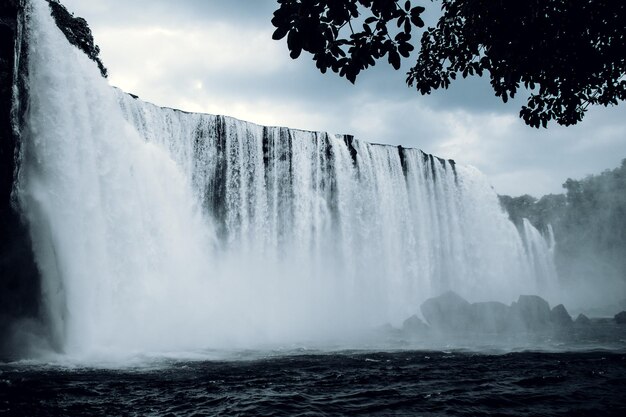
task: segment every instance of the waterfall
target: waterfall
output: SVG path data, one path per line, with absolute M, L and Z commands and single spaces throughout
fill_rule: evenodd
M 538 291 L 544 294 L 555 294 L 558 290 L 557 283 L 555 279 L 557 275 L 554 259 L 555 240 L 552 226 L 548 225 L 545 237 L 534 227 L 528 219 L 524 218 L 522 224 L 524 241 L 530 264 L 536 280 Z
M 548 245 L 525 246 L 523 238 L 501 208 L 495 192 L 478 170 L 434 157 L 419 150 L 365 143 L 349 136 L 256 125 L 229 117 L 187 113 L 142 102 L 108 85 L 93 62 L 69 44 L 54 23 L 44 0 L 32 0 L 26 5 L 25 44 L 28 49 L 26 111 L 21 132 L 22 143 L 17 194 L 32 235 L 36 259 L 45 283 L 42 289 L 50 323 L 58 345 L 68 352 L 88 352 L 101 349 L 145 351 L 225 347 L 338 338 L 387 322 L 396 324 L 418 311 L 420 303 L 450 288 L 469 299 L 511 301 L 521 293 L 537 293 L 554 275 Z M 526 237 L 532 232 L 533 226 L 525 223 Z

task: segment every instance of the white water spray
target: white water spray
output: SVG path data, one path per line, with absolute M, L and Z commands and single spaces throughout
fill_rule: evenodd
M 341 136 L 255 125 L 226 117 L 186 113 L 147 104 L 111 88 L 88 58 L 69 44 L 54 23 L 44 0 L 33 0 L 27 8 L 26 42 L 28 49 L 28 107 L 22 132 L 21 167 L 17 191 L 30 226 L 37 261 L 44 278 L 44 296 L 58 342 L 71 353 L 102 349 L 167 350 L 254 345 L 334 338 L 387 322 L 397 323 L 417 312 L 422 301 L 451 288 L 469 299 L 511 301 L 521 293 L 537 293 L 546 279 L 555 280 L 551 259 L 540 244 L 525 249 L 521 236 L 499 206 L 497 197 L 482 175 L 474 169 L 434 158 L 417 150 L 369 144 Z

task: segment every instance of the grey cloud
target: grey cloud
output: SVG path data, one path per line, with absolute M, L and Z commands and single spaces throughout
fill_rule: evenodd
M 198 24 L 207 25 L 217 21 L 231 21 L 241 25 L 252 25 L 256 26 L 265 25 L 271 26 L 271 19 L 273 11 L 276 7 L 276 3 L 271 0 L 233 0 L 229 1 L 217 0 L 77 0 L 61 0 L 70 11 L 85 18 L 93 25 L 105 24 L 110 25 L 169 24 L 181 25 Z
M 562 192 L 562 185 L 567 178 L 580 178 L 593 173 L 597 173 L 609 168 L 617 167 L 622 159 L 626 157 L 626 125 L 623 120 L 623 109 L 616 107 L 592 109 L 582 124 L 569 128 L 554 126 L 547 129 L 530 129 L 520 120 L 516 120 L 515 124 L 504 132 L 485 132 L 479 145 L 489 156 L 480 167 L 483 172 L 492 177 L 520 174 L 517 183 L 502 184 L 497 190 L 504 193 L 521 194 L 528 193 L 537 196 L 546 193 L 555 193 Z M 541 180 L 533 182 L 523 181 L 523 172 L 530 172 L 541 176 Z

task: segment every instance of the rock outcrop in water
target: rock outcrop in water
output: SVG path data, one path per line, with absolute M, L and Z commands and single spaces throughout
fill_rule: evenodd
M 472 328 L 481 333 L 500 333 L 507 330 L 509 309 L 504 303 L 491 301 L 493 302 L 479 302 L 471 304 L 471 313 L 470 317 L 472 324 Z
M 538 333 L 556 331 L 569 328 L 572 324 L 572 319 L 562 303 L 551 309 L 547 301 L 536 295 L 520 295 L 518 301 L 509 306 L 499 302 L 484 302 L 470 303 L 451 290 L 439 296 L 428 299 L 421 306 L 422 313 L 430 328 L 438 332 L 457 335 L 488 334 Z
M 415 346 L 427 349 L 439 349 L 442 344 L 449 346 L 496 349 L 501 348 L 521 347 L 534 349 L 540 347 L 560 349 L 564 346 L 591 349 L 611 346 L 622 350 L 626 345 L 626 310 L 613 318 L 599 317 L 591 319 L 580 313 L 574 322 L 564 305 L 560 304 L 551 309 L 546 301 L 539 297 L 524 295 L 511 305 L 495 302 L 482 302 L 470 303 L 454 292 L 447 292 L 439 296 L 428 299 L 423 303 L 422 310 L 426 324 L 416 314 L 405 320 L 400 329 L 389 324 L 378 327 L 374 333 L 375 340 L 383 339 L 394 346 Z
M 529 331 L 539 331 L 544 330 L 550 325 L 550 308 L 548 302 L 540 297 L 535 295 L 521 295 L 518 300 L 511 305 L 508 318 L 511 328 Z
M 550 319 L 553 324 L 563 327 L 571 326 L 573 322 L 571 317 L 565 308 L 563 304 L 559 304 L 552 309 L 550 313 Z
M 586 314 L 580 313 L 577 317 L 574 322 L 575 325 L 580 326 L 586 326 L 591 324 L 591 320 L 585 315 Z
M 422 336 L 427 335 L 429 330 L 429 326 L 425 323 L 418 317 L 415 314 L 404 321 L 402 326 L 402 330 L 405 334 L 417 336 Z
M 441 295 L 427 300 L 420 307 L 422 314 L 429 325 L 439 330 L 447 332 L 465 331 L 472 327 L 473 323 L 471 319 L 471 304 L 453 291 L 448 291 Z

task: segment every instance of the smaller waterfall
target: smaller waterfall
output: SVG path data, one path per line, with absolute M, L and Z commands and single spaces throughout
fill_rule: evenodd
M 523 218 L 523 232 L 524 242 L 529 262 L 536 278 L 539 292 L 547 296 L 554 295 L 557 290 L 557 273 L 554 261 L 555 240 L 552 226 L 548 224 L 547 231 L 547 236 L 544 237 L 531 223 L 528 219 Z

